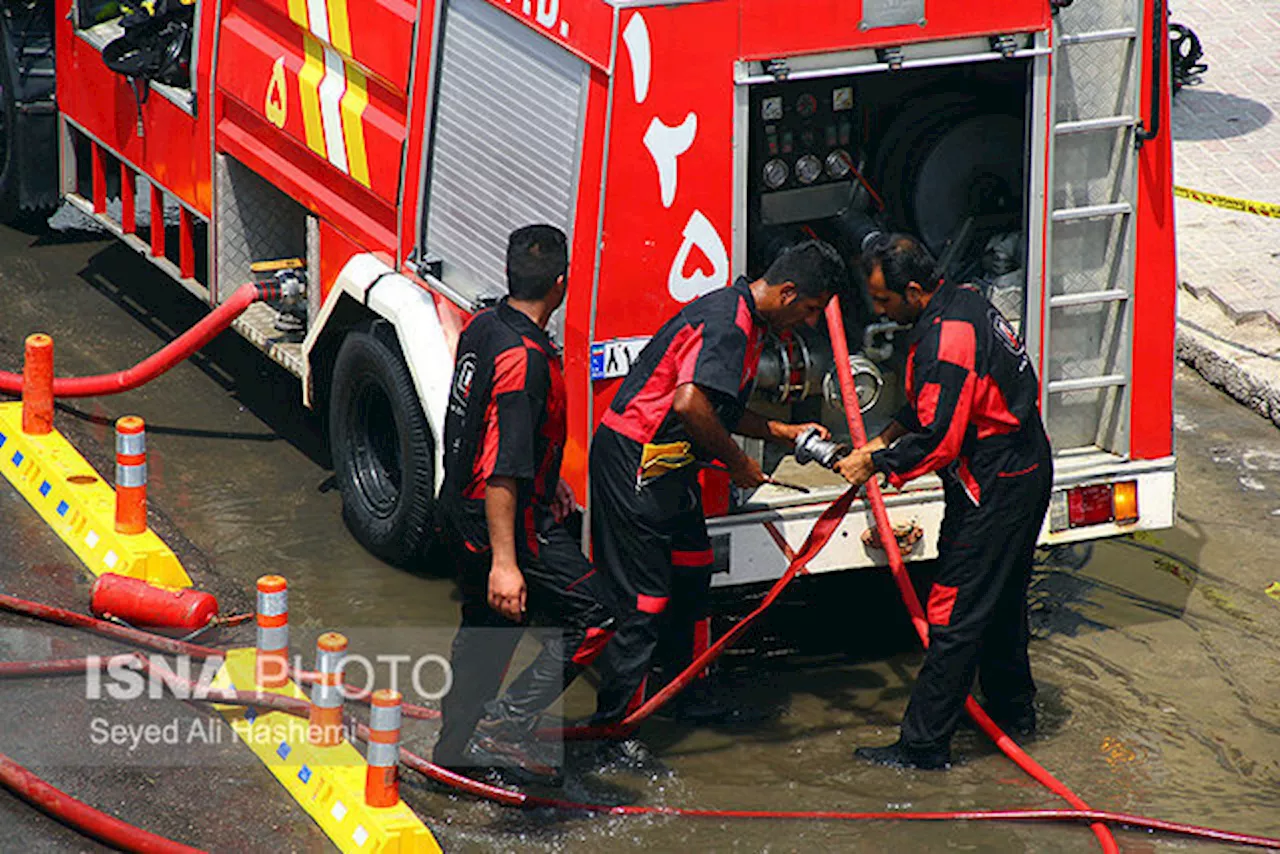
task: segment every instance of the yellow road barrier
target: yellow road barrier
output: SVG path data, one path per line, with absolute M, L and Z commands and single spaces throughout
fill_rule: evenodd
M 438 854 L 442 850 L 428 829 L 403 800 L 386 809 L 367 806 L 364 795 L 369 767 L 360 752 L 347 739 L 331 747 L 314 746 L 308 739 L 309 721 L 280 712 L 258 713 L 256 709 L 215 704 L 223 718 L 342 852 L 377 852 L 381 854 Z M 306 694 L 291 681 L 280 688 L 262 688 L 254 684 L 256 649 L 230 649 L 212 687 L 239 690 L 262 690 L 308 702 Z
M 192 587 L 192 581 L 171 549 L 150 529 L 138 534 L 123 534 L 115 531 L 116 492 L 56 429 L 45 435 L 26 435 L 22 429 L 22 404 L 18 402 L 0 403 L 0 471 L 94 575 L 114 573 L 169 587 Z

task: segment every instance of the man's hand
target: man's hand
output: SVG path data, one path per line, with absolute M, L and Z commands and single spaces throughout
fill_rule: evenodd
M 763 472 L 758 462 L 749 456 L 739 453 L 734 464 L 729 467 L 729 474 L 734 484 L 743 489 L 753 489 L 770 481 Z
M 770 421 L 771 432 L 775 440 L 794 446 L 800 435 L 810 428 L 815 429 L 821 439 L 827 440 L 831 438 L 831 433 L 824 425 L 817 423 L 788 424 L 783 422 Z
M 572 489 L 567 482 L 562 479 L 558 482 L 553 500 L 550 509 L 555 523 L 561 523 L 577 509 L 576 498 Z
M 506 563 L 495 560 L 491 566 L 488 581 L 488 603 L 492 609 L 507 619 L 516 622 L 522 621 L 525 610 L 527 590 L 523 574 L 515 563 Z
M 870 452 L 865 447 L 849 454 L 837 463 L 835 468 L 836 472 L 846 479 L 854 488 L 861 488 L 875 473 Z

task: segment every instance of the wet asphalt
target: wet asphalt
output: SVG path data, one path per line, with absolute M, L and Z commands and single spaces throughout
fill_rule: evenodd
M 1181 368 L 1177 378 L 1178 517 L 1175 529 L 1044 553 L 1032 587 L 1033 664 L 1040 687 L 1041 732 L 1026 748 L 1095 807 L 1280 836 L 1280 601 L 1263 593 L 1280 572 L 1280 432 Z M 427 564 L 409 571 L 388 567 L 364 553 L 342 526 L 318 418 L 302 409 L 296 380 L 230 333 L 162 379 L 119 397 L 66 402 L 56 424 L 102 472 L 109 469 L 112 419 L 131 412 L 148 419 L 152 524 L 177 551 L 199 586 L 218 594 L 225 612 L 247 610 L 255 577 L 279 571 L 290 579 L 290 619 L 301 639 L 333 625 L 368 631 L 373 644 L 392 649 L 419 630 L 447 643 L 458 609 L 446 567 Z M 721 668 L 728 691 L 758 719 L 732 728 L 693 728 L 655 720 L 640 732 L 672 773 L 591 775 L 580 752 L 572 750 L 565 796 L 584 800 L 750 809 L 947 809 L 1060 806 L 975 733 L 957 736 L 958 766 L 946 774 L 884 771 L 851 762 L 851 747 L 892 740 L 920 657 L 889 580 L 867 572 L 799 582 Z M 204 707 L 163 698 L 138 706 L 90 704 L 81 679 L 0 682 L 0 749 L 91 804 L 156 832 L 213 850 L 325 850 L 330 844 L 249 752 L 230 738 L 184 757 L 177 749 L 131 761 L 74 763 L 93 719 L 209 721 Z M 1063 826 L 851 824 L 599 817 L 514 811 L 449 795 L 408 772 L 403 794 L 449 850 L 914 850 L 1077 851 L 1094 844 L 1088 830 Z M 19 369 L 22 337 L 36 330 L 55 336 L 59 376 L 106 372 L 134 364 L 202 315 L 198 303 L 126 248 L 88 233 L 47 234 L 0 229 L 0 368 Z M 11 487 L 0 484 L 0 591 L 85 611 L 90 579 Z M 0 614 L 0 660 L 60 658 L 122 649 L 94 636 Z M 0 851 L 98 850 L 98 846 L 0 792 Z M 1218 846 L 1122 832 L 1124 851 L 1229 850 Z M 568 692 L 566 713 L 590 711 L 592 689 L 581 683 Z M 405 729 L 411 747 L 428 753 L 435 727 L 422 723 Z M 209 638 L 214 644 L 251 645 L 251 629 Z

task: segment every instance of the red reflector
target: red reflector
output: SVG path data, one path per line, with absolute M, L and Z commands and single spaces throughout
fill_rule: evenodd
M 1113 520 L 1113 500 L 1112 485 L 1108 484 L 1075 487 L 1068 491 L 1068 508 L 1070 527 L 1078 527 L 1105 523 Z

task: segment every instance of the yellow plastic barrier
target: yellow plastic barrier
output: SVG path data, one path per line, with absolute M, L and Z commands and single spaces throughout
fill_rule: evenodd
M 0 403 L 0 471 L 95 576 L 110 572 L 170 587 L 192 587 L 192 581 L 171 549 L 150 529 L 138 534 L 122 534 L 115 531 L 115 491 L 56 429 L 45 435 L 29 435 L 22 432 L 22 406 L 20 402 Z
M 216 706 L 231 727 L 342 852 L 378 852 L 382 854 L 438 854 L 442 849 L 420 819 L 402 800 L 390 808 L 372 808 L 365 803 L 367 765 L 361 753 L 348 740 L 331 747 L 319 747 L 308 742 L 308 720 L 279 712 L 257 713 L 255 709 L 220 705 Z M 230 650 L 214 682 L 214 687 L 253 691 L 256 653 L 255 648 Z M 291 681 L 281 688 L 263 690 L 306 701 L 307 695 Z

